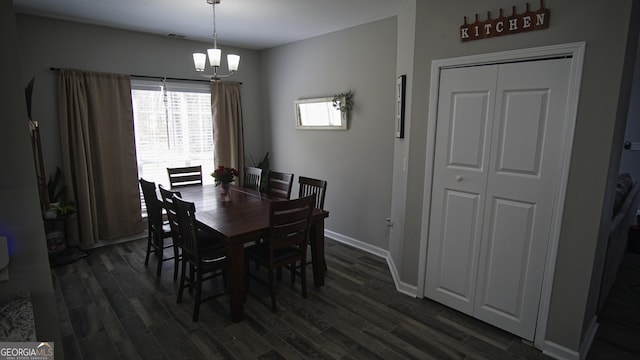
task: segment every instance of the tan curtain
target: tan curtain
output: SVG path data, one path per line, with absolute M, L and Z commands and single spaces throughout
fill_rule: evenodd
M 243 123 L 241 107 L 240 88 L 240 83 L 236 82 L 211 82 L 212 110 L 214 145 L 214 157 L 216 166 L 222 165 L 233 167 L 241 171 L 244 164 Z
M 66 198 L 75 202 L 77 209 L 77 235 L 71 231 L 69 243 L 90 246 L 98 240 L 110 240 L 141 233 L 144 229 L 141 217 L 140 198 L 137 180 L 137 170 L 131 97 L 130 77 L 126 75 L 99 73 L 74 70 L 60 69 L 58 77 L 58 85 L 60 128 L 64 174 L 66 186 Z

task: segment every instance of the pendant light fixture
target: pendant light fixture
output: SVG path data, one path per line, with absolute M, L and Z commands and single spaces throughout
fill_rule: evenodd
M 227 64 L 229 72 L 228 74 L 222 74 L 218 73 L 221 62 L 221 50 L 217 46 L 216 18 L 215 9 L 216 4 L 220 4 L 220 0 L 206 0 L 207 3 L 212 5 L 213 13 L 213 48 L 207 49 L 207 54 L 203 53 L 193 53 L 194 64 L 197 72 L 204 72 L 206 63 L 207 55 L 208 55 L 210 65 L 213 69 L 213 75 L 201 74 L 213 81 L 214 81 L 231 76 L 237 71 L 239 64 L 240 56 L 235 54 L 227 54 Z

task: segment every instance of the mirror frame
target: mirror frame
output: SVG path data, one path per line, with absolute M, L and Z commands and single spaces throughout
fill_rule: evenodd
M 305 130 L 348 130 L 348 113 L 334 107 L 334 97 L 324 97 L 322 98 L 318 98 L 302 99 L 294 101 L 295 118 L 296 124 L 296 129 Z M 320 125 L 312 125 L 304 124 L 303 113 L 299 108 L 305 104 L 313 104 L 316 103 L 325 103 L 336 111 L 340 113 L 341 125 L 330 125 L 328 119 L 326 124 Z M 345 101 L 344 96 L 339 99 L 340 104 Z

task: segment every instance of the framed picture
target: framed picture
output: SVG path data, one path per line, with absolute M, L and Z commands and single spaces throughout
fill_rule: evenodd
M 396 127 L 395 125 L 396 138 L 404 138 L 404 128 L 405 106 L 405 101 L 406 85 L 405 83 L 406 75 L 402 75 L 397 78 L 396 95 Z

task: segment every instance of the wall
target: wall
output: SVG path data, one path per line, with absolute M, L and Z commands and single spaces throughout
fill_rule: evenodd
M 396 79 L 396 18 L 394 17 L 264 51 L 261 56 L 264 89 L 263 110 L 270 130 L 264 143 L 271 152 L 271 169 L 328 180 L 325 208 L 331 213 L 325 228 L 347 241 L 360 241 L 379 248 L 388 249 L 388 228 L 385 220 L 389 215 L 393 164 L 395 83 Z M 348 131 L 320 130 L 295 130 L 294 105 L 295 99 L 332 96 L 350 90 L 354 92 L 354 107 Z M 297 194 L 297 183 L 292 194 Z
M 635 68 L 633 75 L 633 84 L 631 98 L 627 116 L 628 120 L 626 125 L 625 136 L 624 140 L 632 142 L 640 142 L 640 46 L 637 46 L 637 50 Z M 640 151 L 623 150 L 622 153 L 619 172 L 622 173 L 627 172 L 631 174 L 634 180 L 640 181 Z
M 396 18 L 391 18 L 257 53 L 241 50 L 242 58 L 238 79 L 242 79 L 247 154 L 257 158 L 269 149 L 273 169 L 327 179 L 329 183 L 326 204 L 331 214 L 326 227 L 339 236 L 389 250 L 397 266 L 402 282 L 417 286 L 420 259 L 426 256 L 421 250 L 424 187 L 426 139 L 431 60 L 580 41 L 587 44 L 569 179 L 546 336 L 550 342 L 577 353 L 585 338 L 585 331 L 593 314 L 588 303 L 597 291 L 592 284 L 594 267 L 598 260 L 597 247 L 605 239 L 600 225 L 610 207 L 608 196 L 611 191 L 612 154 L 627 114 L 620 111 L 626 101 L 624 84 L 626 43 L 632 0 L 614 2 L 566 0 L 548 0 L 544 3 L 552 12 L 550 29 L 465 43 L 459 42 L 458 29 L 464 18 L 516 5 L 521 12 L 527 0 L 456 1 L 426 0 L 413 2 Z M 24 16 L 18 16 L 18 26 L 23 55 L 23 83 L 36 74 L 36 118 L 48 125 L 46 151 L 58 153 L 54 74 L 48 71 L 49 66 L 76 67 L 92 70 L 178 77 L 193 76 L 189 53 L 201 44 L 178 40 Z M 295 131 L 292 102 L 297 98 L 326 96 L 347 90 L 354 91 L 355 108 L 349 131 Z M 408 85 L 409 111 L 405 140 L 394 140 L 394 105 L 396 76 L 406 72 L 409 76 Z M 384 221 L 390 213 L 398 218 L 391 234 Z M 406 159 L 406 174 L 396 174 Z
M 19 14 L 16 16 L 21 47 L 22 83 L 26 84 L 35 75 L 34 102 L 33 118 L 41 123 L 44 156 L 48 174 L 61 164 L 57 111 L 57 73 L 49 67 L 72 68 L 94 71 L 203 80 L 194 69 L 191 54 L 197 50 L 201 51 L 212 45 L 210 44 L 76 23 Z M 239 72 L 231 79 L 243 82 L 241 93 L 244 119 L 245 147 L 245 154 L 260 154 L 262 150 L 262 123 L 261 123 L 258 64 L 259 59 L 257 51 L 227 47 L 222 44 L 223 53 L 231 52 L 238 53 L 241 57 Z M 246 160 L 251 161 L 247 155 Z
M 416 1 L 409 1 L 406 7 L 399 12 L 398 19 L 397 52 L 397 76 L 406 75 L 405 114 L 405 137 L 394 139 L 394 149 L 391 212 L 391 217 L 394 223 L 390 233 L 389 250 L 392 261 L 392 271 L 396 273 L 399 265 L 403 263 L 402 251 L 404 246 L 405 206 L 407 199 L 407 182 L 408 176 L 407 167 L 410 129 L 412 120 L 412 96 L 413 78 L 416 12 Z M 398 275 L 399 279 L 411 278 L 411 275 L 403 273 Z M 415 273 L 415 269 L 411 269 L 410 273 Z M 402 267 L 407 271 L 407 267 Z
M 477 13 L 484 14 L 489 11 L 496 15 L 500 7 L 517 6 L 520 12 L 525 8 L 525 1 L 513 1 L 509 4 L 496 0 L 479 3 L 471 0 L 452 2 L 429 0 L 417 2 L 412 117 L 410 132 L 408 193 L 406 211 L 402 269 L 403 281 L 416 284 L 419 259 L 425 256 L 418 250 L 422 224 L 425 166 L 425 156 L 431 60 L 580 41 L 586 41 L 587 45 L 569 179 L 546 335 L 546 340 L 570 351 L 578 351 L 582 343 L 588 299 L 592 295 L 590 285 L 597 243 L 604 240 L 599 234 L 602 210 L 605 205 L 611 150 L 616 122 L 625 121 L 618 112 L 631 0 L 615 2 L 587 1 L 545 1 L 546 6 L 551 10 L 551 27 L 545 30 L 463 43 L 459 42 L 458 27 L 463 23 L 463 16 L 472 17 Z M 537 3 L 531 7 L 537 9 Z
M 0 195 L 3 205 L 0 209 L 0 235 L 7 236 L 10 250 L 9 280 L 0 284 L 0 297 L 6 297 L 17 293 L 30 292 L 34 311 L 37 339 L 41 341 L 54 341 L 55 358 L 63 358 L 61 337 L 57 324 L 57 311 L 42 220 L 37 189 L 34 163 L 30 143 L 24 92 L 25 83 L 20 80 L 20 72 L 18 39 L 12 1 L 0 1 L 0 47 L 3 53 L 3 65 L 0 71 L 3 80 L 0 89 L 0 106 L 2 110 L 0 140 L 0 163 L 3 175 L 0 179 Z

